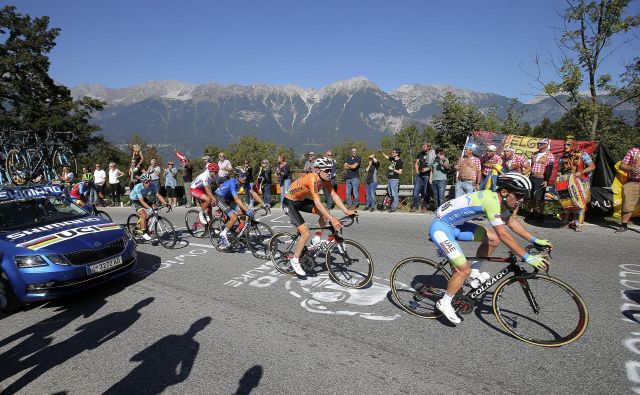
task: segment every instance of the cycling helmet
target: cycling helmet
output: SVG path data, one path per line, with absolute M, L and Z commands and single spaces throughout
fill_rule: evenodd
M 150 181 L 150 176 L 147 174 L 142 174 L 140 177 L 140 181 L 142 182 L 146 181 Z
M 531 182 L 529 178 L 519 173 L 512 172 L 510 173 L 506 173 L 498 176 L 496 185 L 498 189 L 505 189 L 509 191 L 514 192 L 525 194 L 529 194 L 532 190 L 532 186 Z
M 326 157 L 322 157 L 317 159 L 314 161 L 314 167 L 316 167 L 322 169 L 332 169 L 333 165 L 333 161 L 330 159 Z
M 245 177 L 246 179 L 246 173 L 243 167 L 241 166 L 236 166 L 234 170 L 236 176 L 239 177 Z
M 217 163 L 210 163 L 207 165 L 207 169 L 212 172 L 217 173 L 219 172 L 219 167 Z
M 93 174 L 89 173 L 84 173 L 82 177 L 82 181 L 89 181 L 87 182 L 93 181 Z

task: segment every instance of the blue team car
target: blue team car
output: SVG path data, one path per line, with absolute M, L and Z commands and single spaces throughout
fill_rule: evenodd
M 55 185 L 0 188 L 0 310 L 11 311 L 26 303 L 53 298 L 82 290 L 116 278 L 132 271 L 136 263 L 136 244 L 123 228 L 107 220 L 91 215 L 64 197 L 62 187 Z

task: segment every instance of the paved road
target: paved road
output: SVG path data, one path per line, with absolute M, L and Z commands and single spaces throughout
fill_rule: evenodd
M 604 393 L 629 393 L 640 384 L 640 342 L 640 327 L 634 315 L 640 303 L 640 284 L 638 255 L 640 232 L 636 229 L 619 236 L 604 225 L 590 225 L 580 234 L 554 227 L 531 229 L 557 243 L 552 274 L 572 284 L 581 293 L 589 306 L 592 322 L 581 340 L 555 350 L 528 345 L 503 334 L 490 310 L 468 315 L 458 327 L 405 314 L 387 299 L 389 271 L 399 258 L 417 255 L 433 257 L 433 248 L 425 242 L 425 230 L 432 217 L 428 215 L 362 213 L 360 224 L 344 233 L 364 244 L 373 256 L 376 270 L 374 286 L 366 290 L 347 292 L 321 277 L 307 282 L 277 274 L 268 262 L 257 260 L 249 254 L 224 254 L 213 250 L 207 240 L 184 239 L 176 249 L 166 250 L 159 246 L 141 245 L 138 249 L 139 265 L 136 273 L 124 279 L 62 300 L 39 304 L 0 319 L 0 389 L 31 394 L 56 393 L 188 393 L 192 394 L 267 393 Z M 267 219 L 274 228 L 287 229 L 287 221 L 277 209 Z M 124 222 L 129 209 L 109 209 L 116 222 Z M 180 227 L 185 209 L 176 209 L 168 217 Z M 477 244 L 465 243 L 465 251 L 472 255 Z

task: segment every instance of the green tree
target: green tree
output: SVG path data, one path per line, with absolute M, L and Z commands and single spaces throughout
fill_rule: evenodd
M 561 80 L 544 83 L 544 92 L 566 109 L 570 109 L 556 96 L 561 93 L 569 94 L 568 102 L 579 110 L 572 113 L 581 129 L 589 131 L 590 140 L 596 139 L 597 132 L 601 129 L 599 124 L 602 104 L 598 102 L 598 90 L 607 90 L 618 96 L 621 102 L 627 101 L 638 95 L 638 91 L 614 87 L 611 75 L 598 73 L 601 65 L 620 45 L 613 45 L 615 39 L 640 24 L 640 15 L 625 16 L 630 0 L 567 0 L 568 6 L 562 15 L 565 24 L 559 44 L 563 54 L 558 70 Z M 579 95 L 580 88 L 585 80 L 585 73 L 589 91 L 589 97 L 585 98 Z M 632 35 L 629 39 L 638 36 Z
M 55 84 L 52 78 L 48 75 L 50 63 L 47 54 L 55 47 L 55 41 L 61 29 L 48 27 L 49 17 L 33 18 L 19 14 L 14 6 L 5 6 L 0 12 L 0 123 L 5 128 L 11 130 L 58 130 L 82 132 L 85 140 L 90 133 L 100 129 L 89 122 L 91 111 L 102 110 L 104 102 L 88 98 L 73 100 L 67 87 Z M 87 147 L 87 140 L 78 146 Z
M 480 124 L 480 129 L 497 133 L 501 131 L 502 120 L 500 118 L 497 113 L 497 106 L 493 105 L 489 109 L 489 111 L 484 116 Z
M 452 92 L 447 92 L 441 104 L 442 113 L 433 117 L 432 124 L 437 132 L 436 144 L 447 151 L 456 150 L 460 151 L 466 140 L 469 133 L 473 131 L 481 128 L 484 118 L 480 112 L 474 105 L 462 103 Z
M 516 99 L 512 99 L 508 108 L 507 109 L 505 118 L 500 129 L 501 133 L 510 134 L 523 134 L 524 129 L 526 124 L 522 121 L 522 117 L 526 111 L 524 107 L 520 105 Z

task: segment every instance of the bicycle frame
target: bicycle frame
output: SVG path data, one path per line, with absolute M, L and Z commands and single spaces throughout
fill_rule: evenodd
M 479 300 L 479 297 L 503 279 L 510 273 L 521 278 L 520 283 L 533 310 L 537 313 L 539 310 L 539 306 L 532 293 L 526 280 L 534 275 L 538 271 L 528 272 L 519 265 L 518 257 L 514 253 L 510 252 L 508 257 L 467 257 L 468 260 L 484 259 L 489 262 L 502 263 L 508 263 L 508 265 L 499 271 L 492 277 L 478 287 L 474 289 L 473 288 L 463 295 L 463 288 L 456 294 L 455 298 L 461 299 L 468 298 L 474 301 Z M 437 270 L 447 270 L 445 266 L 450 265 L 448 259 L 444 258 L 437 266 Z

